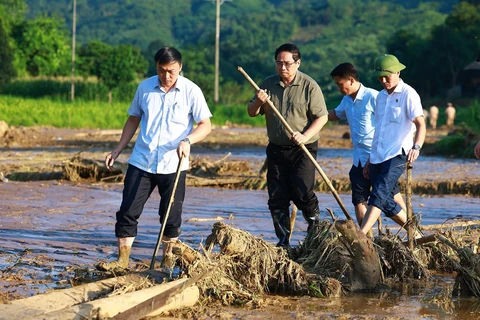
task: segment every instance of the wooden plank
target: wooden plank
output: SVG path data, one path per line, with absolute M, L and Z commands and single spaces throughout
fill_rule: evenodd
M 138 291 L 128 293 L 95 300 L 70 307 L 65 309 L 28 318 L 22 318 L 22 320 L 63 320 L 86 319 L 116 319 L 116 316 L 124 313 L 145 301 L 149 301 L 153 297 L 168 297 L 162 300 L 162 304 L 155 309 L 152 308 L 142 316 L 138 316 L 134 313 L 130 319 L 138 319 L 145 316 L 153 316 L 161 312 L 185 307 L 192 306 L 199 300 L 199 288 L 191 285 L 185 288 L 188 279 L 184 278 Z M 183 292 L 178 292 L 178 287 L 184 288 Z
M 202 279 L 211 273 L 211 272 L 217 268 L 215 267 L 187 280 L 185 283 L 176 286 L 166 291 L 146 300 L 131 308 L 125 311 L 120 313 L 112 318 L 112 320 L 136 320 L 146 316 L 150 314 L 161 307 L 172 297 L 176 294 L 181 292 L 198 281 Z
M 102 297 L 113 291 L 114 286 L 123 283 L 139 282 L 146 277 L 153 279 L 158 283 L 162 282 L 166 275 L 165 273 L 157 271 L 152 271 L 148 270 L 133 274 L 100 280 L 95 282 L 83 284 L 69 288 L 53 290 L 45 293 L 39 294 L 22 299 L 14 300 L 7 304 L 0 304 L 0 320 L 21 319 L 35 316 L 60 310 L 79 304 L 94 300 Z

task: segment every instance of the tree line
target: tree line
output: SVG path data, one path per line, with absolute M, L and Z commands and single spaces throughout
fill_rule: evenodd
M 480 48 L 480 1 L 432 1 L 410 0 L 400 4 L 379 0 L 362 1 L 350 0 L 233 0 L 224 2 L 221 7 L 220 86 L 220 102 L 225 103 L 245 103 L 245 98 L 253 93 L 237 70 L 240 65 L 258 81 L 274 72 L 274 49 L 286 41 L 298 44 L 303 56 L 301 69 L 318 81 L 328 99 L 339 96 L 329 76 L 330 71 L 338 64 L 348 60 L 358 66 L 363 84 L 374 87 L 380 86 L 370 75 L 375 58 L 384 53 L 393 53 L 408 67 L 402 73 L 402 78 L 417 89 L 423 98 L 443 97 L 448 89 L 458 84 L 460 74 L 465 65 L 474 60 Z M 109 0 L 95 1 L 77 0 L 78 26 L 77 31 L 76 74 L 86 79 L 93 77 L 108 87 L 109 92 L 121 83 L 129 83 L 155 74 L 153 56 L 161 46 L 170 45 L 179 48 L 184 56 L 184 74 L 201 86 L 210 102 L 213 97 L 215 30 L 215 6 L 209 1 L 197 0 L 171 1 L 161 0 L 153 1 Z M 0 4 L 0 92 L 5 85 L 16 78 L 34 77 L 64 77 L 71 75 L 71 25 L 72 1 L 54 0 L 45 1 L 3 0 Z

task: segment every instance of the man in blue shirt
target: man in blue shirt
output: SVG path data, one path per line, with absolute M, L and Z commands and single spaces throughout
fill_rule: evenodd
M 347 120 L 350 128 L 353 147 L 353 164 L 349 173 L 351 183 L 352 195 L 352 202 L 355 208 L 355 212 L 357 220 L 360 226 L 367 209 L 367 202 L 370 195 L 371 185 L 371 180 L 363 176 L 363 168 L 367 162 L 372 148 L 372 144 L 375 128 L 375 108 L 378 91 L 364 86 L 359 81 L 359 75 L 357 70 L 353 64 L 349 63 L 342 63 L 333 69 L 330 75 L 334 81 L 340 93 L 344 96 L 338 107 L 333 110 L 329 110 L 328 121 Z M 405 209 L 405 204 L 401 195 L 398 183 L 395 190 L 395 201 Z
M 160 223 L 164 220 L 172 192 L 180 157 L 189 157 L 191 144 L 201 141 L 211 132 L 211 113 L 201 90 L 196 84 L 180 75 L 182 67 L 182 57 L 179 51 L 171 47 L 164 47 L 157 52 L 155 56 L 157 75 L 145 80 L 140 83 L 128 112 L 129 116 L 124 126 L 119 144 L 106 156 L 105 163 L 108 169 L 113 167 L 114 162 L 133 137 L 140 125 L 140 131 L 135 143 L 125 178 L 122 203 L 116 217 L 115 233 L 118 240 L 119 255 L 117 261 L 97 264 L 99 270 L 124 269 L 128 267 L 130 251 L 137 232 L 137 222 L 150 195 L 157 186 L 161 198 L 159 209 Z M 186 171 L 189 166 L 188 161 L 184 161 L 170 213 L 167 219 L 162 240 L 164 258 L 171 253 L 173 244 L 181 233 L 181 216 L 185 190 Z M 197 127 L 193 129 L 194 122 L 198 123 Z

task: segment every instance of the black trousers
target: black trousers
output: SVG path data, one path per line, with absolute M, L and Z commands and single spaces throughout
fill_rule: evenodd
M 268 204 L 270 210 L 281 210 L 288 209 L 291 201 L 306 215 L 310 217 L 310 213 L 318 212 L 318 199 L 313 190 L 314 189 L 316 168 L 312 162 L 305 153 L 299 146 L 280 146 L 269 143 L 266 150 L 268 166 L 267 179 L 267 184 L 269 197 Z M 316 159 L 318 148 L 318 143 L 316 142 L 305 146 L 312 156 Z
M 135 237 L 137 234 L 138 219 L 142 213 L 144 206 L 156 186 L 161 198 L 158 213 L 160 217 L 160 224 L 164 221 L 165 216 L 173 189 L 175 177 L 176 173 L 168 174 L 154 174 L 146 172 L 134 166 L 129 165 L 124 182 L 123 197 L 120 209 L 116 214 L 116 220 L 115 231 L 116 237 Z M 170 238 L 174 238 L 179 236 L 181 232 L 181 217 L 185 192 L 186 171 L 182 171 L 180 175 L 175 194 L 173 203 L 165 226 L 164 235 Z

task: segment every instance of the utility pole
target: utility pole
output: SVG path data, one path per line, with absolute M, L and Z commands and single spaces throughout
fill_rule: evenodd
M 72 33 L 72 59 L 71 80 L 71 100 L 74 101 L 75 95 L 75 63 L 76 33 L 76 0 L 73 0 L 73 12 Z
M 226 1 L 232 1 L 230 0 L 211 0 L 216 2 L 216 24 L 215 47 L 215 72 L 214 95 L 214 103 L 217 104 L 219 100 L 219 62 L 220 34 L 220 6 Z

